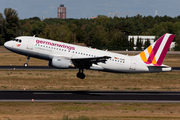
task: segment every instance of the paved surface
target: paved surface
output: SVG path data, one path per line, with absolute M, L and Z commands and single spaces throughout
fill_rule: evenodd
M 26 68 L 23 66 L 0 66 L 0 70 L 65 70 L 63 69 L 58 69 L 53 67 L 45 66 L 29 66 Z M 175 71 L 180 71 L 180 67 L 172 67 L 172 70 Z M 74 68 L 75 69 L 73 69 L 73 68 L 70 70 L 79 70 Z
M 106 91 L 0 91 L 0 102 L 133 102 L 144 103 L 142 102 L 151 103 L 180 103 L 180 92 L 172 92 L 152 91 Z
M 60 70 L 58 69 L 53 67 L 47 66 L 28 66 L 27 68 L 23 66 L 0 66 L 0 70 Z M 62 70 L 63 70 L 63 69 L 62 68 Z

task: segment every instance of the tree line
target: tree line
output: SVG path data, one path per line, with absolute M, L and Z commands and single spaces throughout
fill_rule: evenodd
M 26 19 L 19 19 L 17 11 L 11 8 L 6 8 L 4 11 L 4 18 L 2 13 L 0 13 L 0 44 L 3 45 L 5 41 L 10 40 L 18 36 L 30 36 L 37 35 L 35 36 L 59 41 L 71 43 L 84 43 L 88 46 L 95 48 L 101 49 L 118 50 L 133 50 L 134 44 L 133 40 L 128 41 L 127 38 L 128 35 L 151 35 L 159 37 L 166 33 L 171 33 L 176 35 L 174 41 L 176 44 L 175 50 L 180 50 L 180 16 L 174 17 L 174 18 L 167 16 L 155 16 L 155 17 L 138 15 L 131 17 L 125 16 L 127 17 L 116 17 L 110 18 L 104 15 L 99 15 L 94 19 L 87 19 L 83 18 L 79 19 L 74 19 L 68 18 L 70 19 L 47 18 L 42 21 L 39 17 L 35 17 Z M 138 40 L 136 46 L 140 51 L 142 46 L 146 48 L 149 44 L 148 40 L 145 44 L 142 44 L 141 40 Z

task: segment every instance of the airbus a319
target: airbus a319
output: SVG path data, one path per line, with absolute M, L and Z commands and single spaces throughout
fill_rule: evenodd
M 31 57 L 47 60 L 49 61 L 49 65 L 61 69 L 67 69 L 72 67 L 80 69 L 78 73 L 77 72 L 77 77 L 83 79 L 85 78 L 84 69 L 96 70 L 101 71 L 121 73 L 141 73 L 156 72 L 171 71 L 171 67 L 162 64 L 163 61 L 172 41 L 173 41 L 175 35 L 170 34 L 166 33 L 155 42 L 142 52 L 140 54 L 133 56 L 129 56 L 101 50 L 89 48 L 57 41 L 41 38 L 37 37 L 25 36 L 16 37 L 15 39 L 8 41 L 4 44 L 5 48 L 13 52 L 23 55 L 27 56 L 27 60 L 24 66 L 28 68 L 28 62 Z

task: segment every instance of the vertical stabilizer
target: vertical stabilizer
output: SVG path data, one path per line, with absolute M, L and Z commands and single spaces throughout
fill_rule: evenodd
M 148 64 L 152 64 L 151 63 L 155 66 L 161 66 L 166 54 L 167 54 L 167 52 L 175 36 L 176 35 L 169 34 L 167 33 L 165 34 L 156 41 L 156 42 L 149 46 L 149 47 L 139 54 L 144 63 Z

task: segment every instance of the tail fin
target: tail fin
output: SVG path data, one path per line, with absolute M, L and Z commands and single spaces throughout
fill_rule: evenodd
M 155 66 L 161 66 L 166 54 L 167 54 L 168 48 L 169 50 L 170 45 L 173 40 L 175 36 L 176 35 L 169 34 L 167 33 L 165 34 L 154 43 L 151 45 L 149 47 L 139 54 L 144 63 L 148 64 L 152 64 L 151 63 Z

